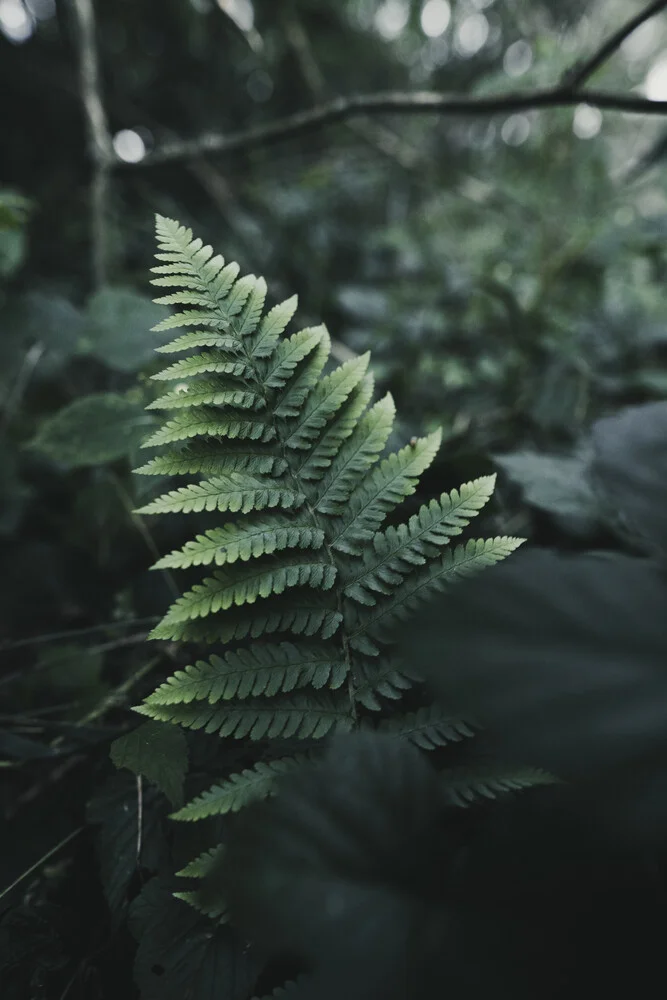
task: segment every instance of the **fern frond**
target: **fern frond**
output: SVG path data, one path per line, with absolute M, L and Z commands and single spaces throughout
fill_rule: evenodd
M 217 326 L 220 321 L 218 317 L 212 312 L 205 311 L 202 309 L 189 309 L 175 313 L 163 320 L 152 328 L 152 332 L 158 332 L 190 326 L 196 326 L 200 325 L 205 326 Z
M 377 460 L 384 448 L 391 432 L 395 416 L 395 407 L 392 397 L 388 394 L 377 402 L 362 418 L 350 436 L 344 443 L 333 460 L 319 487 L 316 508 L 318 512 L 329 515 L 339 514 L 342 510 L 342 506 L 350 497 L 369 469 Z
M 189 621 L 177 621 L 166 617 L 149 633 L 149 638 L 165 640 L 212 643 L 217 642 L 228 643 L 283 632 L 324 639 L 329 639 L 337 632 L 343 622 L 343 615 L 338 611 L 320 602 L 318 591 L 309 591 L 307 595 L 291 593 L 289 600 L 274 596 L 266 600 L 266 606 L 255 606 L 250 609 L 231 609 L 220 615 Z
M 195 890 L 193 891 L 176 891 L 171 894 L 176 898 L 187 903 L 199 912 L 220 924 L 228 923 L 229 919 L 229 913 L 226 903 L 222 900 L 218 898 L 212 899 L 210 894 L 203 895 L 200 891 Z
M 164 682 L 145 700 L 145 704 L 156 705 L 188 704 L 196 700 L 206 700 L 210 703 L 253 697 L 271 697 L 279 692 L 286 693 L 308 686 L 318 689 L 328 686 L 331 690 L 339 688 L 347 676 L 348 666 L 341 654 L 337 658 L 334 649 L 326 647 L 296 646 L 292 643 L 284 642 L 277 645 L 265 644 L 226 653 L 223 657 L 212 655 L 208 661 L 201 660 L 178 671 Z
M 163 495 L 136 511 L 141 514 L 185 513 L 204 511 L 237 512 L 248 513 L 254 510 L 279 507 L 283 509 L 298 508 L 305 500 L 305 495 L 283 485 L 275 479 L 263 479 L 245 472 L 231 472 L 227 475 L 181 488 Z
M 145 704 L 135 707 L 134 711 L 159 721 L 174 723 L 189 729 L 201 730 L 210 734 L 217 733 L 222 737 L 247 738 L 251 740 L 284 738 L 319 739 L 331 733 L 345 733 L 351 730 L 354 722 L 347 700 L 322 694 L 314 695 L 297 693 L 286 699 L 277 698 L 231 706 L 196 702 L 186 705 L 163 706 Z
M 262 398 L 257 392 L 246 389 L 241 389 L 231 386 L 223 380 L 210 379 L 192 382 L 157 398 L 144 408 L 148 410 L 159 409 L 164 410 L 181 409 L 205 405 L 218 406 L 222 407 L 233 406 L 243 409 L 257 408 L 263 402 Z
M 192 331 L 154 349 L 159 353 L 175 353 L 201 347 L 209 347 L 216 348 L 226 353 L 240 353 L 240 345 L 233 337 L 214 330 L 202 330 L 198 331 Z
M 403 737 L 422 749 L 431 750 L 474 736 L 474 730 L 463 720 L 443 716 L 442 709 L 436 705 L 423 707 L 404 716 L 394 716 L 382 721 L 378 727 L 380 731 Z
M 155 457 L 144 465 L 134 470 L 135 474 L 169 476 L 201 473 L 209 475 L 239 471 L 280 476 L 287 468 L 285 460 L 270 453 L 263 444 L 211 441 L 204 439 Z
M 158 261 L 152 281 L 165 292 L 159 301 L 178 310 L 154 329 L 182 331 L 159 352 L 184 355 L 152 378 L 172 384 L 148 409 L 174 411 L 143 446 L 168 448 L 136 471 L 146 475 L 199 475 L 201 480 L 166 492 L 140 509 L 140 514 L 207 512 L 214 525 L 157 561 L 155 569 L 207 568 L 208 575 L 176 599 L 150 637 L 217 646 L 162 682 L 135 711 L 151 719 L 240 740 L 315 739 L 365 726 L 394 734 L 427 751 L 472 736 L 471 727 L 431 706 L 374 723 L 384 704 L 397 703 L 419 678 L 380 649 L 393 640 L 392 629 L 432 593 L 503 558 L 520 544 L 520 539 L 496 538 L 447 547 L 491 496 L 495 477 L 483 477 L 426 504 L 404 524 L 379 529 L 410 494 L 438 452 L 440 432 L 433 433 L 383 458 L 396 413 L 390 395 L 372 405 L 373 383 L 367 354 L 326 371 L 332 343 L 324 325 L 284 335 L 298 303 L 294 296 L 263 314 L 267 288 L 263 278 L 243 275 L 177 221 L 157 217 Z M 273 793 L 277 778 L 306 762 L 306 756 L 262 761 L 214 785 L 174 815 L 177 820 L 194 820 L 231 813 Z M 181 872 L 184 877 L 204 878 L 220 858 L 214 850 L 199 857 Z M 176 895 L 220 920 L 226 910 L 194 891 Z M 485 776 L 476 792 L 514 786 L 523 779 L 504 773 L 495 785 Z M 464 801 L 467 787 L 451 779 L 449 796 Z M 215 514 L 237 513 L 232 523 Z
M 291 449 L 303 449 L 309 447 L 325 425 L 342 406 L 364 376 L 370 359 L 369 353 L 346 362 L 323 379 L 310 393 L 301 412 L 294 422 L 289 424 L 289 431 L 285 438 L 285 447 Z
M 504 794 L 542 786 L 560 783 L 559 779 L 545 771 L 537 768 L 506 768 L 496 765 L 487 765 L 483 768 L 478 765 L 474 767 L 448 769 L 441 772 L 442 783 L 446 798 L 453 806 L 466 807 L 481 799 L 495 799 Z
M 173 819 L 181 821 L 193 821 L 236 812 L 253 802 L 263 800 L 273 794 L 277 779 L 304 766 L 310 759 L 308 755 L 303 754 L 292 757 L 279 759 L 268 762 L 259 762 L 252 767 L 232 775 L 222 783 L 212 787 L 172 815 Z M 199 863 L 201 859 L 196 859 L 197 871 L 202 867 Z M 187 867 L 183 872 L 177 873 L 183 875 L 190 874 Z
M 334 547 L 341 551 L 355 555 L 360 553 L 363 545 L 372 542 L 375 532 L 386 517 L 399 503 L 414 492 L 420 476 L 432 462 L 440 446 L 442 432 L 436 431 L 384 459 L 354 491 L 332 530 Z
M 283 390 L 279 392 L 273 405 L 274 412 L 277 417 L 283 419 L 298 417 L 305 400 L 312 389 L 317 385 L 330 354 L 331 343 L 327 328 L 323 326 L 314 329 L 320 332 L 320 338 L 316 347 L 296 370 L 292 377 L 288 380 Z
M 143 448 L 183 441 L 197 436 L 222 437 L 233 439 L 247 439 L 266 442 L 275 438 L 275 429 L 271 424 L 260 418 L 255 418 L 245 413 L 238 414 L 200 407 L 182 412 L 159 429 L 142 444 Z
M 308 548 L 318 549 L 323 545 L 324 533 L 322 529 L 294 524 L 288 519 L 280 515 L 273 515 L 260 520 L 247 523 L 233 523 L 209 530 L 184 546 L 159 560 L 152 569 L 186 569 L 192 566 L 215 564 L 219 566 L 271 554 L 285 549 Z
M 355 672 L 357 682 L 355 695 L 356 701 L 370 711 L 380 711 L 383 707 L 378 700 L 377 695 L 396 701 L 401 699 L 406 690 L 412 689 L 413 681 L 401 671 L 393 660 L 387 658 L 380 660 L 367 661 L 363 660 L 357 664 Z
M 430 559 L 437 557 L 441 548 L 449 543 L 452 536 L 459 535 L 472 518 L 477 515 L 492 495 L 496 476 L 488 476 L 465 484 L 458 490 L 442 494 L 439 501 L 433 500 L 420 508 L 419 512 L 411 517 L 408 523 L 390 527 L 374 536 L 372 546 L 364 549 L 362 555 L 363 565 L 345 576 L 345 594 L 364 605 L 374 605 L 377 599 L 371 592 L 387 596 L 415 566 L 422 566 Z
M 295 295 L 273 307 L 263 319 L 257 332 L 249 339 L 248 352 L 252 359 L 258 359 L 270 356 L 279 342 L 280 337 L 296 311 L 299 298 Z
M 262 278 L 255 278 L 253 284 L 249 282 L 250 292 L 245 302 L 237 323 L 234 327 L 235 334 L 241 338 L 245 338 L 254 333 L 260 320 L 267 292 L 266 281 Z M 240 282 L 234 288 L 236 294 Z M 231 302 L 233 295 L 227 300 L 227 304 Z M 230 319 L 232 315 L 228 314 Z
M 334 584 L 337 568 L 329 563 L 303 557 L 298 561 L 283 564 L 263 563 L 259 565 L 254 561 L 228 570 L 220 569 L 211 577 L 196 585 L 176 600 L 163 620 L 164 624 L 205 617 L 235 605 L 252 604 L 259 598 L 266 598 L 274 594 L 282 594 L 286 589 L 305 586 L 329 590 Z
M 303 361 L 317 346 L 322 338 L 322 328 L 307 328 L 296 333 L 280 344 L 274 351 L 265 373 L 265 385 L 272 389 L 283 388 L 299 363 Z
M 374 380 L 372 374 L 367 374 L 353 391 L 345 404 L 325 429 L 320 438 L 307 450 L 298 453 L 298 460 L 293 462 L 292 467 L 295 475 L 304 480 L 319 480 L 354 430 L 372 398 L 374 387 Z M 311 489 L 315 499 L 320 497 L 320 489 Z
M 352 606 L 345 617 L 351 646 L 369 654 L 376 640 L 389 641 L 389 629 L 418 609 L 427 598 L 440 591 L 460 577 L 467 577 L 502 560 L 522 544 L 524 540 L 505 536 L 499 536 L 492 539 L 471 539 L 467 543 L 447 552 L 437 561 L 420 568 L 404 580 L 394 591 L 391 596 L 379 600 L 376 605 L 357 610 Z
M 197 878 L 205 878 L 212 874 L 220 863 L 224 856 L 225 852 L 225 844 L 219 844 L 214 847 L 204 852 L 192 861 L 187 864 L 185 868 L 175 873 L 178 877 Z
M 215 350 L 190 356 L 151 376 L 153 380 L 169 381 L 182 379 L 209 373 L 223 374 L 238 377 L 247 376 L 251 371 L 249 365 L 245 362 L 229 358 L 227 353 L 219 350 Z

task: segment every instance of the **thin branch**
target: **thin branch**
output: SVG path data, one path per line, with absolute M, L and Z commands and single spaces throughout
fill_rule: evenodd
M 79 73 L 81 98 L 85 114 L 94 169 L 91 192 L 91 235 L 93 247 L 93 273 L 96 286 L 104 284 L 108 276 L 109 260 L 109 243 L 107 231 L 107 207 L 109 191 L 109 178 L 110 168 L 119 161 L 113 149 L 112 139 L 102 98 L 101 78 L 96 39 L 96 26 L 93 0 L 71 0 L 79 37 Z
M 85 826 L 80 826 L 65 837 L 45 854 L 36 862 L 26 870 L 8 886 L 0 892 L 0 900 L 40 867 L 84 830 Z
M 160 620 L 160 615 L 108 622 L 86 627 L 66 630 L 15 640 L 7 640 L 0 643 L 0 652 L 6 652 L 21 648 L 25 648 L 70 638 L 77 639 L 100 632 L 121 628 L 132 627 L 139 625 L 152 625 Z
M 640 13 L 633 17 L 620 28 L 589 58 L 566 73 L 561 82 L 562 88 L 578 89 L 619 49 L 623 42 L 643 24 L 667 8 L 667 0 L 655 0 Z
M 489 97 L 459 97 L 437 92 L 386 92 L 337 98 L 312 108 L 291 114 L 271 123 L 230 134 L 206 133 L 194 139 L 166 143 L 139 162 L 130 166 L 140 168 L 213 154 L 229 154 L 269 145 L 318 130 L 326 126 L 364 115 L 391 113 L 409 114 L 428 113 L 444 116 L 485 116 L 544 108 L 570 107 L 585 104 L 603 109 L 636 114 L 667 116 L 667 101 L 652 101 L 643 97 L 596 90 L 572 90 L 569 86 Z M 120 168 L 130 165 L 116 158 L 115 167 Z

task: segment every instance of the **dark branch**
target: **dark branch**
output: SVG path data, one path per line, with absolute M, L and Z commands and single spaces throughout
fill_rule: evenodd
M 566 73 L 561 83 L 561 87 L 574 90 L 582 86 L 620 47 L 625 40 L 643 24 L 659 13 L 667 8 L 667 0 L 655 0 L 645 10 L 632 18 L 616 32 L 588 59 Z
M 274 122 L 231 134 L 208 133 L 191 140 L 166 143 L 133 167 L 144 167 L 214 154 L 229 154 L 269 145 L 320 129 L 327 125 L 346 121 L 357 116 L 390 113 L 430 113 L 442 116 L 485 116 L 536 109 L 575 106 L 583 103 L 603 109 L 636 114 L 667 116 L 667 101 L 652 101 L 638 96 L 591 90 L 573 91 L 571 86 L 490 97 L 458 97 L 436 92 L 389 92 L 335 99 L 310 109 L 286 116 Z M 129 166 L 116 158 L 115 167 Z
M 108 275 L 109 256 L 106 218 L 109 187 L 109 170 L 118 161 L 113 149 L 111 135 L 102 98 L 101 80 L 96 40 L 96 27 L 93 0 L 72 0 L 72 6 L 78 30 L 81 98 L 85 115 L 94 168 L 91 195 L 91 233 L 94 281 L 98 287 L 105 283 Z

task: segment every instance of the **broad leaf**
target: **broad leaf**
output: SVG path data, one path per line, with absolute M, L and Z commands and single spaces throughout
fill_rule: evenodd
M 175 727 L 152 721 L 140 725 L 132 731 L 118 738 L 112 743 L 110 753 L 111 759 L 117 768 L 127 768 L 135 774 L 144 776 L 166 795 L 174 806 L 181 806 L 183 799 L 183 784 L 187 768 L 188 759 L 187 744 L 184 734 Z
M 97 393 L 79 398 L 44 421 L 29 446 L 42 453 L 56 462 L 70 468 L 92 466 L 115 461 L 130 455 L 138 448 L 148 429 L 153 423 L 152 419 L 144 414 L 138 405 L 126 397 L 115 393 Z

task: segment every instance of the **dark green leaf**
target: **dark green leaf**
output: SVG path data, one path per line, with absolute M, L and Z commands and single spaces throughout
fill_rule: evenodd
M 103 289 L 92 296 L 87 305 L 87 345 L 92 353 L 110 367 L 119 371 L 128 372 L 137 371 L 153 359 L 155 348 L 159 342 L 151 331 L 152 327 L 162 321 L 168 314 L 168 310 L 154 303 L 147 297 L 131 289 L 109 287 Z
M 127 768 L 137 775 L 141 774 L 154 783 L 169 799 L 174 807 L 181 806 L 183 799 L 183 783 L 187 769 L 188 755 L 186 738 L 182 731 L 171 725 L 157 722 L 148 721 L 112 742 L 110 753 L 111 759 L 117 768 Z
M 79 398 L 54 415 L 44 421 L 29 446 L 41 452 L 53 460 L 69 468 L 90 466 L 114 461 L 130 455 L 140 444 L 153 422 L 135 402 L 121 395 L 112 393 L 98 393 Z

